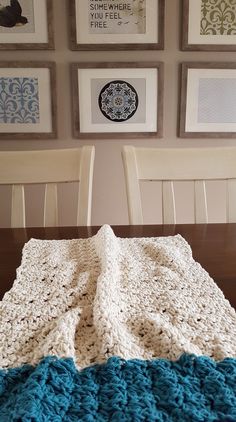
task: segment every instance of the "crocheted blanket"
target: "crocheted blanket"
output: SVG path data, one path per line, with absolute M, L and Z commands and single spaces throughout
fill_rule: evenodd
M 109 226 L 105 224 L 93 238 L 55 241 L 49 241 L 32 239 L 24 246 L 21 266 L 17 269 L 17 277 L 11 290 L 6 293 L 1 303 L 0 350 L 0 422 L 31 421 L 37 422 L 50 421 L 182 421 L 236 421 L 236 313 L 206 271 L 193 259 L 190 246 L 180 235 L 167 237 L 130 239 L 117 238 Z

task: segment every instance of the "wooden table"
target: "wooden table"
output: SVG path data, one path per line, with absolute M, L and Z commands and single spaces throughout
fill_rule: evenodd
M 236 308 L 236 224 L 219 224 L 197 225 L 172 225 L 118 226 L 112 227 L 116 235 L 122 237 L 139 237 L 162 236 L 173 235 L 179 233 L 186 239 L 191 246 L 194 259 L 198 261 L 209 273 L 224 293 L 226 298 L 230 300 L 231 304 Z M 0 299 L 6 291 L 10 289 L 15 278 L 16 272 L 16 268 L 20 265 L 22 249 L 24 245 L 30 238 L 51 239 L 59 239 L 84 238 L 93 235 L 98 231 L 99 227 L 62 227 L 58 228 L 38 228 L 16 229 L 0 229 Z

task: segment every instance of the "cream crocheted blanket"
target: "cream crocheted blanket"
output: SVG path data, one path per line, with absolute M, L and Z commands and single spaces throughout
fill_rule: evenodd
M 165 357 L 174 360 L 184 352 L 208 355 L 218 360 L 228 356 L 236 357 L 236 313 L 209 275 L 192 257 L 191 249 L 187 242 L 179 235 L 169 237 L 129 239 L 117 238 L 110 227 L 105 224 L 96 235 L 88 239 L 64 240 L 42 240 L 32 239 L 24 246 L 21 266 L 17 269 L 17 277 L 11 290 L 6 293 L 1 304 L 0 339 L 0 367 L 14 367 L 26 363 L 36 363 L 44 356 L 73 357 L 78 367 L 84 367 L 96 362 L 106 361 L 108 357 L 116 355 L 126 359 Z

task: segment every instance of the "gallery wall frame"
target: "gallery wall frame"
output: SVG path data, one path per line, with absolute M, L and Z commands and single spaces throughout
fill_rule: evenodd
M 156 50 L 164 50 L 164 28 L 165 0 L 129 0 L 125 1 L 119 0 L 100 0 L 98 3 L 93 0 L 70 0 L 68 4 L 69 8 L 70 46 L 71 50 L 145 50 L 149 49 Z
M 181 64 L 181 82 L 180 111 L 179 136 L 183 138 L 236 138 L 236 62 L 186 62 Z
M 182 36 L 180 48 L 185 51 L 236 51 L 236 12 L 235 3 L 227 0 L 182 0 Z
M 72 112 L 73 135 L 76 138 L 89 139 L 105 139 L 162 137 L 163 131 L 163 62 L 142 63 L 127 63 L 113 62 L 111 63 L 71 63 L 71 70 L 73 113 Z
M 10 5 L 10 0 L 1 0 L 0 21 L 0 50 L 52 50 L 55 48 L 54 43 L 53 18 L 53 5 L 52 0 L 18 0 L 17 5 Z M 5 5 L 3 8 L 2 4 Z
M 57 137 L 56 95 L 56 66 L 54 62 L 0 62 L 0 140 L 3 139 L 11 140 L 16 139 L 22 140 L 29 139 L 51 139 Z

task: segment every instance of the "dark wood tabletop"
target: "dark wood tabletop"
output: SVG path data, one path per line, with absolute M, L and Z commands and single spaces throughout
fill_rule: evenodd
M 133 226 L 112 226 L 115 234 L 120 237 L 150 237 L 174 235 L 179 233 L 185 238 L 192 248 L 194 259 L 200 263 L 208 272 L 222 290 L 229 301 L 236 309 L 236 224 L 187 224 L 183 225 L 155 225 Z M 6 291 L 10 289 L 16 276 L 16 268 L 20 265 L 22 249 L 24 245 L 30 238 L 47 239 L 61 239 L 84 238 L 91 236 L 97 233 L 99 227 L 60 227 L 56 228 L 38 228 L 16 229 L 0 229 L 0 299 Z

